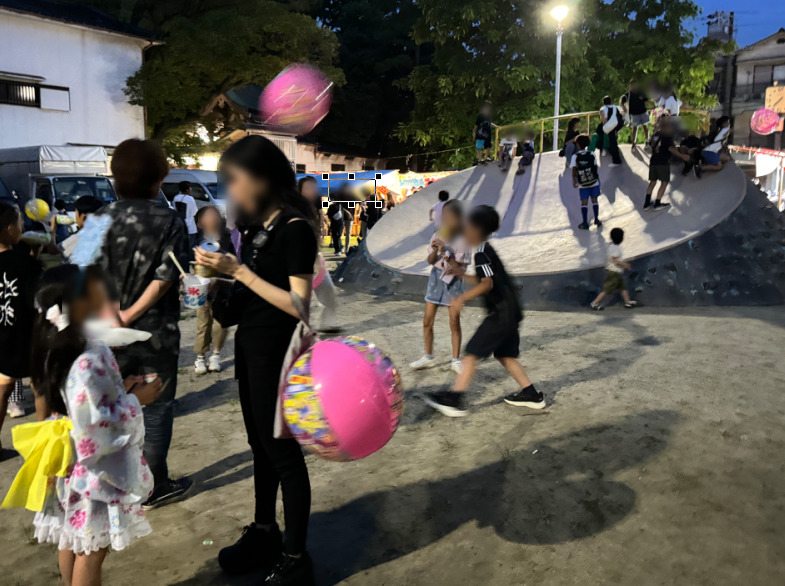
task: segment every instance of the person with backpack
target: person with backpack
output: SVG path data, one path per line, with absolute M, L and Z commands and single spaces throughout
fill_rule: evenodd
M 477 153 L 478 164 L 483 165 L 487 164 L 490 160 L 492 129 L 495 125 L 492 122 L 492 102 L 486 101 L 482 106 L 476 119 L 473 131 L 473 136 Z
M 185 223 L 187 229 L 190 248 L 194 248 L 198 244 L 197 235 L 198 231 L 195 218 L 198 208 L 194 199 L 191 193 L 191 187 L 189 181 L 181 181 L 178 186 L 180 192 L 173 198 L 173 204 L 175 209 L 180 217 Z
M 602 224 L 599 218 L 599 209 L 598 200 L 601 190 L 597 164 L 595 155 L 588 150 L 591 140 L 587 135 L 581 135 L 576 138 L 578 152 L 573 155 L 571 164 L 574 187 L 579 189 L 579 194 L 581 202 L 582 223 L 577 228 L 584 230 L 589 230 L 588 217 L 588 199 L 592 201 L 594 216 L 594 225 L 599 228 Z
M 618 132 L 624 125 L 623 115 L 619 107 L 613 104 L 610 96 L 603 97 L 603 106 L 600 111 L 601 122 L 597 129 L 598 140 L 596 144 L 600 146 L 605 144 L 605 138 L 607 135 L 607 150 L 612 158 L 612 163 L 608 166 L 611 168 L 621 166 L 622 162 L 620 152 L 618 146 Z

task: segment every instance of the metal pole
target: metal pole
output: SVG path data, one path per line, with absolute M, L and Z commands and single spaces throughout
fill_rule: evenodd
M 563 29 L 560 24 L 557 29 L 556 69 L 555 84 L 554 132 L 553 141 L 553 151 L 558 151 L 559 133 L 559 121 L 558 117 L 560 113 L 560 88 L 561 66 L 562 41 Z

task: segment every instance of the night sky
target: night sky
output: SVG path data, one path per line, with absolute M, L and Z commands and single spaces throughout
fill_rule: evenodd
M 737 43 L 740 47 L 744 47 L 775 33 L 781 28 L 785 28 L 785 2 L 774 0 L 695 0 L 704 10 L 703 17 L 693 24 L 700 36 L 706 35 L 706 16 L 715 11 L 735 11 L 736 15 Z

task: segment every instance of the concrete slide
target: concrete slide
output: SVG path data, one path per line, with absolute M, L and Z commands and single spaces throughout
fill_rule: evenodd
M 600 286 L 610 230 L 616 226 L 625 229 L 624 252 L 635 268 L 629 276 L 631 287 L 649 305 L 772 304 L 785 302 L 784 246 L 785 228 L 782 217 L 732 163 L 717 173 L 705 173 L 703 179 L 680 175 L 681 165 L 673 165 L 672 179 L 664 198 L 672 207 L 656 213 L 641 210 L 648 182 L 648 151 L 622 147 L 624 166 L 609 169 L 609 157 L 599 157 L 602 194 L 599 200 L 601 229 L 578 230 L 581 220 L 580 201 L 564 159 L 553 153 L 539 154 L 523 176 L 515 175 L 516 166 L 504 174 L 495 164 L 470 168 L 432 184 L 387 213 L 369 233 L 364 245 L 338 271 L 346 286 L 382 293 L 422 294 L 430 267 L 426 263 L 427 246 L 434 229 L 427 216 L 443 188 L 468 209 L 477 204 L 494 205 L 501 217 L 501 227 L 491 240 L 509 271 L 522 286 L 524 301 L 531 307 L 585 304 Z M 712 243 L 701 248 L 700 240 Z M 589 218 L 594 219 L 590 203 Z

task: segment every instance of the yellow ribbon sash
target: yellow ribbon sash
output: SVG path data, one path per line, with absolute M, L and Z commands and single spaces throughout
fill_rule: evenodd
M 25 508 L 32 511 L 41 511 L 44 506 L 49 479 L 56 476 L 63 477 L 67 475 L 73 459 L 73 449 L 69 430 L 73 428 L 72 422 L 67 418 L 16 425 L 12 430 L 13 446 L 25 460 L 0 507 L 1 508 Z

